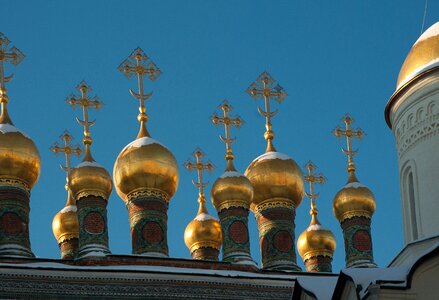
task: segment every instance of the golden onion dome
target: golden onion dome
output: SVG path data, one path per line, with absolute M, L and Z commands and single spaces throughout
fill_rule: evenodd
M 296 208 L 299 206 L 302 201 L 304 194 L 304 184 L 302 171 L 295 161 L 286 155 L 278 152 L 271 151 L 264 154 L 255 159 L 249 166 L 246 171 L 245 174 L 253 185 L 254 191 L 254 195 L 251 206 L 252 211 L 259 204 L 264 201 L 270 199 L 287 200 L 292 202 Z
M 112 180 L 108 172 L 104 167 L 97 163 L 93 161 L 84 161 L 71 170 L 69 177 L 70 189 L 74 198 L 77 199 L 91 195 L 101 197 L 108 200 L 112 190 Z
M 403 64 L 400 71 L 397 82 L 397 90 L 413 79 L 423 74 L 436 67 L 439 67 L 439 22 L 437 22 L 424 32 L 415 43 L 412 47 Z
M 217 211 L 221 211 L 222 210 L 231 207 L 240 207 L 249 208 L 253 197 L 253 187 L 249 179 L 245 176 L 235 171 L 225 171 L 215 182 L 211 190 L 211 199 L 213 204 Z
M 39 153 L 32 139 L 10 123 L 4 122 L 0 122 L 0 181 L 6 180 L 14 185 L 14 181 L 25 185 L 29 189 L 33 187 L 39 178 L 41 163 Z
M 59 244 L 67 240 L 75 238 L 79 238 L 79 224 L 77 214 L 77 208 L 69 192 L 69 198 L 65 207 L 60 211 L 56 215 L 53 220 L 52 225 L 53 232 L 55 237 Z
M 348 218 L 355 217 L 359 217 L 363 216 L 369 218 L 372 216 L 376 208 L 376 205 L 373 193 L 364 185 L 358 182 L 358 181 L 353 173 L 351 173 L 348 182 L 335 196 L 333 202 L 333 211 L 336 218 L 341 222 Z
M 336 248 L 336 241 L 334 236 L 332 232 L 321 225 L 318 220 L 316 215 L 312 215 L 312 219 L 310 224 L 308 228 L 299 236 L 297 243 L 297 248 L 300 255 L 304 261 L 313 257 L 318 256 L 325 256 L 332 257 L 334 252 Z
M 200 200 L 200 206 L 197 215 L 188 225 L 185 230 L 184 236 L 184 240 L 186 245 L 191 253 L 201 248 L 206 248 L 208 247 L 220 250 L 222 242 L 222 233 L 220 223 L 213 216 L 209 215 L 205 206 L 205 201 L 204 197 Z
M 177 161 L 169 149 L 157 141 L 149 137 L 145 136 L 137 139 L 126 146 L 120 153 L 116 160 L 113 171 L 114 182 L 118 195 L 127 203 L 130 194 L 144 190 L 153 190 L 163 194 L 168 200 L 173 196 L 177 189 L 179 177 Z

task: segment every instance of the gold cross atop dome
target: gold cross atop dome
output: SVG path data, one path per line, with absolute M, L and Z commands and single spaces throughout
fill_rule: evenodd
M 203 163 L 201 159 L 205 156 L 205 155 L 198 146 L 192 154 L 195 157 L 196 161 L 192 162 L 189 160 L 184 164 L 185 168 L 191 171 L 195 169 L 197 172 L 198 181 L 192 180 L 192 182 L 199 190 L 199 196 L 198 201 L 200 202 L 200 206 L 199 213 L 207 213 L 207 210 L 204 204 L 206 200 L 204 192 L 204 188 L 208 185 L 209 182 L 203 183 L 203 179 L 202 175 L 204 170 L 210 172 L 214 170 L 214 166 L 209 160 L 207 163 Z
M 231 145 L 237 138 L 231 138 L 230 130 L 232 126 L 239 128 L 245 123 L 238 115 L 233 118 L 229 114 L 233 107 L 225 100 L 219 107 L 223 112 L 223 117 L 218 117 L 218 115 L 214 112 L 211 120 L 215 126 L 223 124 L 225 129 L 225 138 L 220 134 L 220 138 L 226 145 L 226 153 L 225 157 L 227 161 L 226 171 L 236 171 L 236 170 L 233 164 L 234 155 L 232 149 Z
M 140 123 L 140 129 L 137 138 L 150 137 L 148 130 L 147 132 L 146 124 L 148 117 L 146 113 L 145 100 L 149 99 L 152 93 L 146 94 L 144 92 L 143 77 L 145 76 L 153 81 L 159 77 L 161 73 L 161 71 L 155 64 L 143 51 L 139 46 L 133 51 L 127 59 L 126 59 L 119 65 L 118 70 L 124 74 L 128 78 L 132 77 L 134 74 L 137 75 L 138 83 L 138 94 L 131 89 L 130 90 L 130 94 L 136 99 L 140 101 L 139 110 L 138 120 Z
M 349 174 L 349 181 L 357 181 L 355 174 L 356 167 L 355 167 L 353 159 L 354 155 L 359 151 L 357 150 L 353 150 L 352 146 L 352 142 L 354 138 L 358 138 L 358 140 L 365 136 L 365 132 L 360 128 L 356 129 L 352 129 L 351 125 L 354 121 L 348 113 L 342 118 L 342 122 L 345 123 L 345 130 L 343 130 L 338 126 L 334 129 L 333 133 L 337 138 L 346 137 L 347 149 L 342 148 L 342 152 L 347 155 L 348 159 L 348 165 L 347 170 Z
M 264 137 L 267 141 L 267 147 L 266 152 L 272 152 L 276 151 L 276 150 L 272 142 L 274 138 L 274 133 L 272 130 L 271 118 L 277 114 L 277 110 L 271 111 L 270 108 L 270 100 L 274 99 L 280 104 L 286 99 L 287 94 L 283 88 L 278 84 L 274 87 L 275 81 L 268 73 L 269 72 L 264 71 L 248 88 L 246 92 L 255 100 L 262 98 L 264 99 L 265 111 L 258 106 L 258 111 L 261 115 L 265 117 L 266 121 L 266 131 Z
M 311 209 L 310 214 L 313 215 L 317 215 L 318 212 L 316 208 L 316 204 L 315 201 L 319 195 L 319 193 L 315 193 L 314 188 L 314 184 L 319 184 L 323 185 L 325 183 L 326 179 L 323 175 L 322 173 L 316 174 L 315 171 L 317 169 L 316 165 L 309 161 L 305 166 L 307 173 L 304 177 L 304 180 L 308 182 L 309 184 L 309 192 L 305 192 L 306 196 L 310 199 L 311 203 Z
M 66 172 L 66 183 L 65 187 L 68 192 L 69 196 L 66 205 L 73 205 L 74 203 L 73 199 L 71 196 L 69 188 L 69 183 L 68 176 L 71 170 L 71 155 L 77 156 L 79 157 L 81 155 L 82 151 L 79 145 L 73 146 L 70 142 L 74 139 L 66 129 L 60 137 L 64 144 L 64 146 L 60 146 L 57 141 L 50 149 L 57 157 L 60 153 L 64 153 L 66 162 L 66 164 L 64 167 L 61 163 L 60 167 Z
M 15 66 L 21 63 L 25 56 L 21 51 L 14 46 L 14 47 L 9 48 L 10 41 L 8 39 L 4 34 L 0 32 L 0 97 L 1 109 L 0 124 L 13 124 L 8 114 L 7 109 L 7 104 L 9 100 L 7 96 L 7 92 L 6 88 L 5 83 L 9 82 L 13 78 L 13 74 L 5 77 L 5 72 L 4 67 L 5 63 L 9 63 Z
M 85 152 L 83 161 L 93 162 L 94 160 L 91 154 L 90 150 L 90 146 L 93 142 L 91 137 L 90 128 L 97 121 L 89 121 L 88 113 L 90 108 L 97 110 L 101 108 L 103 104 L 97 96 L 93 97 L 89 97 L 88 94 L 92 89 L 84 80 L 76 88 L 81 94 L 79 97 L 73 94 L 68 98 L 67 97 L 66 102 L 74 108 L 78 105 L 82 108 L 83 112 L 83 120 L 80 120 L 77 116 L 76 118 L 77 122 L 84 127 L 84 134 L 83 143 L 85 147 Z

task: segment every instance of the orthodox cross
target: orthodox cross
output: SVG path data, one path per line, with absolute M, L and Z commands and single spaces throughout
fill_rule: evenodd
M 199 197 L 198 201 L 201 203 L 207 202 L 206 201 L 204 192 L 204 188 L 208 185 L 208 182 L 204 183 L 203 184 L 203 179 L 202 177 L 203 171 L 207 171 L 211 172 L 214 168 L 213 164 L 209 161 L 207 163 L 203 163 L 201 159 L 206 155 L 201 151 L 201 149 L 197 147 L 193 153 L 193 155 L 196 159 L 194 163 L 189 160 L 187 161 L 184 166 L 190 171 L 194 170 L 194 168 L 197 172 L 198 181 L 196 181 L 192 180 L 192 182 L 199 190 Z
M 138 47 L 133 51 L 127 59 L 126 59 L 119 65 L 118 70 L 124 74 L 128 78 L 132 77 L 135 73 L 137 75 L 138 83 L 138 94 L 131 89 L 130 90 L 130 94 L 136 99 L 140 101 L 139 110 L 138 120 L 140 123 L 140 129 L 137 138 L 150 137 L 149 132 L 147 131 L 145 123 L 147 122 L 148 118 L 146 113 L 145 100 L 149 99 L 152 94 L 153 93 L 145 94 L 144 93 L 143 77 L 145 76 L 153 81 L 159 77 L 161 73 L 160 69 L 156 66 L 154 62 L 146 55 L 140 47 Z
M 66 183 L 65 187 L 68 192 L 68 196 L 67 205 L 74 205 L 74 201 L 71 195 L 69 188 L 69 183 L 68 176 L 71 170 L 71 156 L 74 155 L 79 157 L 81 155 L 82 151 L 79 145 L 73 146 L 70 144 L 73 139 L 73 135 L 72 137 L 66 129 L 60 137 L 64 144 L 64 146 L 60 146 L 56 141 L 50 149 L 57 157 L 60 153 L 64 153 L 66 162 L 66 164 L 64 167 L 61 163 L 61 167 L 66 173 Z
M 318 210 L 317 212 L 315 201 L 319 195 L 319 193 L 315 193 L 314 188 L 314 184 L 319 184 L 323 185 L 325 183 L 326 179 L 321 172 L 319 175 L 314 172 L 317 168 L 310 160 L 305 166 L 307 173 L 304 177 L 304 180 L 308 182 L 309 184 L 309 192 L 305 192 L 306 196 L 311 200 L 311 209 L 310 214 L 313 215 L 317 215 Z
M 23 60 L 25 56 L 20 50 L 15 47 L 9 48 L 9 44 L 10 42 L 6 36 L 2 33 L 0 33 L 0 97 L 1 109 L 0 124 L 13 124 L 8 114 L 7 109 L 8 98 L 6 92 L 7 94 L 5 83 L 9 82 L 13 78 L 13 74 L 9 76 L 5 76 L 4 72 L 4 63 L 10 63 L 15 66 L 17 66 Z
M 83 161 L 87 161 L 92 162 L 94 161 L 90 151 L 90 146 L 93 142 L 91 137 L 90 128 L 97 121 L 89 121 L 88 113 L 90 108 L 97 110 L 101 108 L 103 104 L 97 96 L 91 98 L 87 94 L 92 90 L 90 86 L 83 80 L 76 88 L 81 94 L 79 97 L 73 94 L 65 101 L 68 103 L 74 108 L 78 105 L 82 108 L 83 112 L 83 120 L 80 120 L 77 116 L 76 118 L 77 122 L 84 127 L 84 134 L 83 143 L 85 147 L 85 152 Z
M 357 150 L 352 150 L 352 142 L 353 138 L 358 138 L 359 141 L 364 135 L 365 137 L 365 133 L 361 128 L 356 129 L 352 129 L 351 126 L 354 120 L 350 116 L 349 114 L 346 114 L 342 120 L 345 124 L 345 130 L 343 130 L 338 126 L 334 129 L 333 134 L 338 138 L 342 137 L 346 137 L 347 149 L 342 148 L 342 152 L 347 155 L 348 159 L 348 166 L 347 170 L 351 176 L 355 176 L 354 174 L 356 169 L 354 163 L 353 159 L 354 155 L 359 151 Z
M 238 115 L 233 118 L 229 114 L 232 108 L 228 102 L 225 100 L 219 107 L 223 112 L 223 117 L 218 117 L 218 115 L 214 112 L 211 120 L 214 125 L 218 125 L 223 124 L 225 129 L 225 138 L 220 134 L 220 138 L 226 145 L 226 153 L 225 157 L 227 161 L 227 166 L 226 171 L 236 171 L 236 170 L 233 164 L 234 155 L 232 149 L 231 145 L 237 138 L 231 138 L 230 130 L 232 126 L 239 128 L 243 125 L 244 121 Z
M 271 118 L 277 114 L 277 110 L 271 111 L 270 108 L 270 100 L 274 99 L 280 104 L 286 99 L 287 94 L 283 88 L 278 84 L 274 87 L 275 81 L 268 73 L 269 72 L 264 71 L 248 88 L 246 92 L 255 100 L 262 98 L 264 99 L 265 107 L 265 111 L 258 106 L 258 111 L 261 115 L 265 117 L 266 123 L 266 131 L 264 137 L 267 141 L 267 147 L 266 152 L 276 151 L 272 142 L 274 138 L 274 133 L 272 130 Z

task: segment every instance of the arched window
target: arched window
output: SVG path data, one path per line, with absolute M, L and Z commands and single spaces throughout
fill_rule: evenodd
M 407 194 L 409 202 L 409 212 L 411 227 L 411 233 L 414 241 L 418 239 L 418 232 L 416 216 L 416 204 L 415 197 L 414 182 L 413 173 L 411 169 L 411 167 L 407 177 Z

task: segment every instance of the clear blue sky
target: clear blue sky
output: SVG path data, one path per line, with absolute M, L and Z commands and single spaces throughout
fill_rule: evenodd
M 64 129 L 69 129 L 80 143 L 82 130 L 75 122 L 75 116 L 80 116 L 80 110 L 73 111 L 64 101 L 82 79 L 86 80 L 106 105 L 100 111 L 90 113 L 98 121 L 92 129 L 94 158 L 112 173 L 115 159 L 122 148 L 136 137 L 138 126 L 136 118 L 138 105 L 128 93 L 128 89 L 137 87 L 134 79 L 128 80 L 115 68 L 139 45 L 164 72 L 156 82 L 146 82 L 146 90 L 155 92 L 152 100 L 146 103 L 150 119 L 148 126 L 151 135 L 172 150 L 181 166 L 196 146 L 200 146 L 217 167 L 209 177 L 211 184 L 224 170 L 224 146 L 217 136 L 223 131 L 210 125 L 209 116 L 226 97 L 246 123 L 242 130 L 232 132 L 237 138 L 234 148 L 237 167 L 242 173 L 250 162 L 265 151 L 264 122 L 257 112 L 257 105 L 244 91 L 262 71 L 267 70 L 285 89 L 289 96 L 279 107 L 279 114 L 272 120 L 277 150 L 292 156 L 301 167 L 311 158 L 328 179 L 318 201 L 321 222 L 335 233 L 338 245 L 334 260 L 334 272 L 344 267 L 344 246 L 340 227 L 332 212 L 332 198 L 346 182 L 346 158 L 340 151 L 342 143 L 330 134 L 345 113 L 349 112 L 368 135 L 358 146 L 360 151 L 356 158 L 359 180 L 370 187 L 376 196 L 377 208 L 372 224 L 375 259 L 380 266 L 386 266 L 403 245 L 397 157 L 393 137 L 384 120 L 383 112 L 386 102 L 394 91 L 398 72 L 410 48 L 420 34 L 425 1 L 204 1 L 3 1 L 0 29 L 27 57 L 18 68 L 6 68 L 16 74 L 14 80 L 9 85 L 10 113 L 15 125 L 30 135 L 38 146 L 42 160 L 41 176 L 31 195 L 30 233 L 33 252 L 40 257 L 59 258 L 59 250 L 51 229 L 52 218 L 65 204 L 64 175 L 57 165 L 64 159 L 55 157 L 48 149 Z M 181 167 L 179 189 L 169 205 L 168 237 L 171 256 L 189 258 L 189 253 L 183 241 L 183 230 L 197 212 L 197 190 L 190 182 L 194 176 Z M 131 250 L 127 210 L 114 190 L 108 204 L 110 247 L 114 254 L 130 254 Z M 309 200 L 305 199 L 296 212 L 296 237 L 309 225 Z M 257 229 L 252 214 L 250 220 L 252 257 L 260 263 Z M 427 27 L 439 20 L 439 1 L 430 1 L 426 19 Z M 216 212 L 209 202 L 209 212 L 216 216 Z

